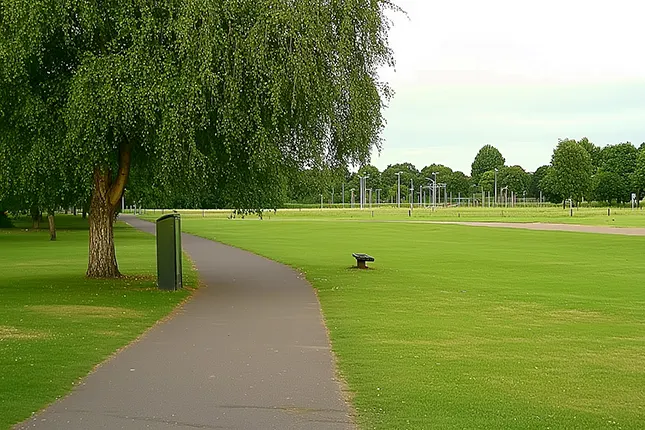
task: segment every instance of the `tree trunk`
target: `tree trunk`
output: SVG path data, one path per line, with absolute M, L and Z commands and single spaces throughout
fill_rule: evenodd
M 129 173 L 131 159 L 130 145 L 120 145 L 119 171 L 115 180 L 113 182 L 111 172 L 107 168 L 98 166 L 94 168 L 93 187 L 89 212 L 89 261 L 86 276 L 92 278 L 115 278 L 120 276 L 116 257 L 113 232 L 116 208 L 125 187 Z
M 32 229 L 40 229 L 40 222 L 42 218 L 42 215 L 39 208 L 36 206 L 32 206 L 30 210 L 30 214 L 32 219 Z
M 117 263 L 114 244 L 113 231 L 114 207 L 110 204 L 108 196 L 109 192 L 109 173 L 102 172 L 100 168 L 96 168 L 94 174 L 94 183 L 89 214 L 89 258 L 88 269 L 86 275 L 91 278 L 114 278 L 120 276 Z
M 56 228 L 55 223 L 54 212 L 52 211 L 48 211 L 48 220 L 49 228 L 50 240 L 55 242 L 56 238 Z

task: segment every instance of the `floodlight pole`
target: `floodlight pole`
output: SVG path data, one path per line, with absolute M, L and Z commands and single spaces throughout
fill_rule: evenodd
M 398 177 L 397 182 L 397 207 L 401 208 L 400 207 L 400 175 L 404 172 L 400 172 L 400 171 L 394 174 L 398 175 L 396 176 Z
M 494 195 L 495 197 L 494 206 L 497 206 L 497 176 L 498 168 L 496 168 L 494 169 L 495 173 L 495 190 Z
M 345 206 L 345 199 L 344 201 L 345 195 L 345 185 L 343 182 L 342 187 L 342 207 L 344 210 Z
M 444 206 L 447 207 L 448 207 L 448 199 L 447 188 L 447 184 L 445 183 L 443 184 L 444 192 Z
M 410 181 L 411 185 L 410 190 L 410 199 L 409 197 L 410 203 L 410 208 L 412 211 L 413 207 L 414 199 L 413 195 L 414 191 L 413 179 L 411 177 Z
M 362 210 L 365 204 L 366 206 L 367 199 L 366 190 L 367 192 L 366 181 L 369 177 L 369 175 L 364 175 L 362 178 L 362 186 L 363 188 L 362 193 L 362 197 L 361 208 Z
M 411 177 L 410 182 L 410 209 L 413 209 L 414 199 L 414 187 L 413 180 Z
M 437 181 L 436 176 L 438 172 L 432 172 L 433 177 L 434 175 L 433 188 L 433 209 L 436 209 L 436 201 L 437 203 L 436 194 L 436 188 L 437 184 L 436 179 Z
M 363 207 L 363 177 L 359 175 L 356 176 L 359 178 L 359 195 L 360 209 L 364 208 Z

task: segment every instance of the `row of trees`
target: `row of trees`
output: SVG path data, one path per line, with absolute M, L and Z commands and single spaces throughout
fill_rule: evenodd
M 553 154 L 550 165 L 540 167 L 535 173 L 539 180 L 540 187 L 546 192 L 552 202 L 570 198 L 577 203 L 583 200 L 592 201 L 624 203 L 630 201 L 633 192 L 640 201 L 645 189 L 645 142 L 637 148 L 629 142 L 606 146 L 601 148 L 593 144 L 586 137 L 577 141 L 569 139 L 560 140 Z
M 604 202 L 608 204 L 630 202 L 632 192 L 636 193 L 640 201 L 645 189 L 645 142 L 637 148 L 629 142 L 606 146 L 601 149 L 585 138 L 579 140 L 561 139 L 554 150 L 551 163 L 540 167 L 534 172 L 528 172 L 518 165 L 506 166 L 504 156 L 493 145 L 485 145 L 480 149 L 472 163 L 470 176 L 440 164 L 431 164 L 419 170 L 411 163 L 392 164 L 382 171 L 371 165 L 365 165 L 353 174 L 346 169 L 330 170 L 305 169 L 287 181 L 286 196 L 291 203 L 318 203 L 322 193 L 326 202 L 340 202 L 339 194 L 344 187 L 347 196 L 352 187 L 358 194 L 360 177 L 368 176 L 367 188 L 372 189 L 375 202 L 378 189 L 381 202 L 396 201 L 398 186 L 397 172 L 401 172 L 401 202 L 407 202 L 410 195 L 409 190 L 412 185 L 417 193 L 420 185 L 427 186 L 430 178 L 446 185 L 445 192 L 454 198 L 470 196 L 481 192 L 494 194 L 496 183 L 498 191 L 505 188 L 507 194 L 559 203 L 570 198 L 578 204 L 581 200 Z

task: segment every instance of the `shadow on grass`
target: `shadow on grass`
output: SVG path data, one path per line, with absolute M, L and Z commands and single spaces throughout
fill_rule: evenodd
M 80 214 L 75 216 L 70 214 L 67 215 L 63 214 L 59 214 L 55 216 L 56 230 L 88 230 L 89 226 L 87 218 L 84 219 Z M 4 229 L 18 229 L 23 230 L 27 229 L 31 231 L 44 231 L 48 230 L 48 224 L 47 217 L 43 216 L 39 229 L 33 229 L 32 219 L 27 216 L 18 216 L 9 218 L 14 227 L 1 227 Z

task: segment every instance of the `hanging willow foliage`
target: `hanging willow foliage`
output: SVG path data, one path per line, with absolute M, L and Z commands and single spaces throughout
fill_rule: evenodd
M 45 0 L 0 0 L 0 134 L 7 159 L 27 152 L 42 135 L 52 136 L 40 144 L 71 172 L 65 177 L 81 178 L 92 187 L 93 212 L 110 216 L 132 171 L 135 186 L 162 193 L 181 190 L 188 196 L 206 194 L 240 210 L 273 206 L 280 198 L 282 173 L 289 169 L 318 165 L 339 166 L 366 161 L 373 150 L 380 148 L 383 103 L 391 96 L 388 87 L 377 80 L 377 68 L 393 63 L 387 41 L 389 22 L 385 14 L 396 6 L 384 0 Z M 111 235 L 111 223 L 91 217 L 98 230 L 90 230 L 90 249 L 98 247 L 96 270 L 87 270 L 90 276 L 118 276 L 113 251 L 105 258 Z M 102 237 L 93 242 L 92 234 Z

